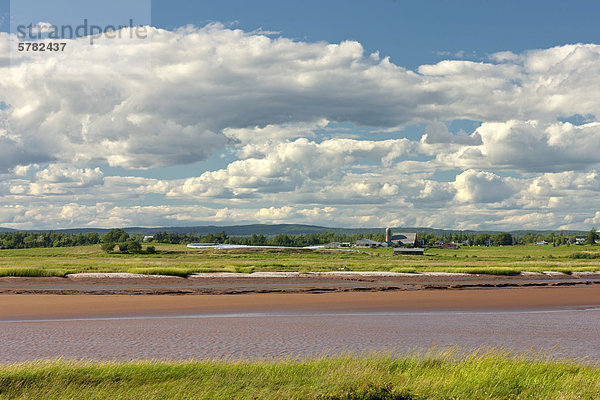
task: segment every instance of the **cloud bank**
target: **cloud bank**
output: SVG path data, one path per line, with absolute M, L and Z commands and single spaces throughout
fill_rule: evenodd
M 201 223 L 297 222 L 344 226 L 412 225 L 468 229 L 585 228 L 597 220 L 600 126 L 596 114 L 600 107 L 600 45 L 577 44 L 520 53 L 501 52 L 479 62 L 447 60 L 410 71 L 377 54 L 366 54 L 360 42 L 310 43 L 227 28 L 214 24 L 201 28 L 189 26 L 172 31 L 150 28 L 151 43 L 97 38 L 92 47 L 86 39 L 70 40 L 64 53 L 48 54 L 7 54 L 16 38 L 0 32 L 0 187 L 0 226 L 21 228 L 77 226 L 186 225 Z M 466 132 L 449 128 L 454 121 L 474 120 L 476 129 Z M 160 176 L 163 169 L 176 170 L 175 178 L 149 178 L 139 172 L 150 169 Z M 211 167 L 218 156 L 225 157 L 224 165 Z M 410 129 L 421 132 L 417 136 L 406 134 Z M 151 51 L 151 65 L 144 63 Z

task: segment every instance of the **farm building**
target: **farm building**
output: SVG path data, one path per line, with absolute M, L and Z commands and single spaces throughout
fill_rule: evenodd
M 384 245 L 382 242 L 374 241 L 375 240 L 366 239 L 362 238 L 364 239 L 360 239 L 356 240 L 356 246 L 359 247 L 372 247 L 370 248 L 380 247 Z
M 417 241 L 417 234 L 415 233 L 398 233 L 400 234 L 395 234 L 391 236 L 391 241 L 393 244 L 415 246 Z
M 386 228 L 386 241 L 388 245 L 403 246 L 401 245 L 408 246 L 413 246 L 417 245 L 417 233 L 401 233 L 393 234 L 391 228 Z
M 351 243 L 347 242 L 331 242 L 324 245 L 324 248 L 330 248 L 328 249 L 334 248 L 338 248 L 351 247 Z
M 405 248 L 399 247 L 401 248 L 394 248 L 394 255 L 424 255 L 424 249 L 422 248 Z

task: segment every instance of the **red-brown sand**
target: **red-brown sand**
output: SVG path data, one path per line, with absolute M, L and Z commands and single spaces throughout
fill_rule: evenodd
M 223 295 L 189 295 L 185 296 L 163 295 L 80 295 L 0 294 L 0 320 L 14 320 L 124 316 L 178 315 L 257 312 L 330 312 L 343 311 L 354 312 L 387 311 L 480 310 L 553 309 L 593 306 L 600 306 L 600 286 L 582 287 L 545 287 L 459 290 L 430 290 L 371 292 L 345 292 L 314 294 L 278 293 Z

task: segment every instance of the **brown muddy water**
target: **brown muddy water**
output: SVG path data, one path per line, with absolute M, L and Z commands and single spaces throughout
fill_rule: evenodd
M 0 360 L 3 364 L 61 357 L 67 359 L 106 360 L 157 359 L 161 360 L 286 358 L 322 355 L 357 354 L 379 351 L 400 353 L 414 350 L 456 348 L 469 352 L 481 347 L 503 348 L 515 352 L 543 352 L 562 358 L 584 358 L 592 362 L 600 362 L 600 307 L 566 309 L 509 311 L 339 312 L 321 313 L 309 312 L 218 314 L 55 319 L 42 320 L 0 321 Z

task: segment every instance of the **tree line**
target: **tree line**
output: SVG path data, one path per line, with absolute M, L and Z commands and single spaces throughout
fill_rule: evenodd
M 328 232 L 295 235 L 283 234 L 278 234 L 274 236 L 266 236 L 262 234 L 256 234 L 241 237 L 237 236 L 229 237 L 224 230 L 218 233 L 202 235 L 197 235 L 193 233 L 177 233 L 157 232 L 150 241 L 158 243 L 183 244 L 194 243 L 233 244 L 242 245 L 265 246 L 279 246 L 300 247 L 324 244 L 332 242 L 348 242 L 352 243 L 361 238 L 365 238 L 377 241 L 384 241 L 385 237 L 384 233 L 353 234 L 348 234 Z
M 269 237 L 261 234 L 255 234 L 251 236 L 237 237 L 230 237 L 223 231 L 218 233 L 203 235 L 177 233 L 157 232 L 151 240 L 157 243 L 183 244 L 194 243 L 205 243 L 228 244 L 281 246 L 299 247 L 324 244 L 332 242 L 347 242 L 354 243 L 357 239 L 365 238 L 381 242 L 385 240 L 385 233 L 350 234 L 327 232 L 295 235 L 281 234 Z M 522 237 L 505 232 L 496 234 L 482 233 L 465 233 L 457 232 L 450 234 L 436 235 L 432 233 L 424 234 L 417 234 L 418 241 L 423 245 L 429 245 L 439 241 L 446 243 L 455 243 L 468 246 L 491 246 L 524 245 L 545 241 L 551 244 L 563 245 L 575 243 L 575 236 L 553 232 L 546 234 L 525 233 Z M 586 237 L 586 244 L 594 244 L 599 236 L 593 228 Z
M 385 240 L 385 233 L 350 234 L 327 232 L 294 235 L 286 234 L 278 234 L 274 236 L 266 236 L 262 234 L 254 234 L 250 236 L 228 236 L 226 231 L 201 235 L 190 233 L 156 232 L 149 241 L 156 243 L 183 244 L 196 243 L 234 244 L 260 246 L 279 246 L 300 247 L 325 244 L 332 242 L 347 242 L 354 243 L 357 239 L 365 238 L 381 242 Z M 130 234 L 120 229 L 114 229 L 102 236 L 97 233 L 77 234 L 54 232 L 31 233 L 21 232 L 0 233 L 0 249 L 13 249 L 55 247 L 67 247 L 100 244 L 105 251 L 117 251 L 131 253 L 154 252 L 153 246 L 148 246 L 142 252 L 142 243 L 143 235 Z M 575 243 L 575 237 L 558 232 L 543 234 L 526 233 L 520 237 L 504 232 L 496 234 L 480 233 L 465 233 L 457 232 L 452 234 L 438 235 L 430 233 L 417 235 L 421 245 L 427 246 L 440 241 L 447 243 L 451 242 L 468 246 L 483 246 L 522 245 L 545 241 L 551 244 L 563 245 Z M 586 235 L 585 244 L 594 244 L 598 238 L 597 232 L 593 229 Z
M 514 235 L 504 232 L 496 234 L 480 233 L 464 233 L 458 232 L 453 234 L 442 235 L 424 234 L 418 235 L 420 239 L 424 244 L 431 243 L 438 241 L 459 243 L 464 245 L 475 246 L 493 246 L 516 245 L 524 245 L 536 243 L 544 241 L 551 245 L 563 245 L 576 243 L 576 237 L 562 232 L 551 232 L 546 234 L 538 233 L 526 233 L 521 236 Z M 594 244 L 599 237 L 595 229 L 591 229 L 585 237 L 585 244 Z
M 76 246 L 91 245 L 100 243 L 100 236 L 98 233 L 76 234 L 48 232 L 38 233 L 14 232 L 8 233 L 0 233 L 0 249 L 12 249 L 52 247 L 69 247 Z

